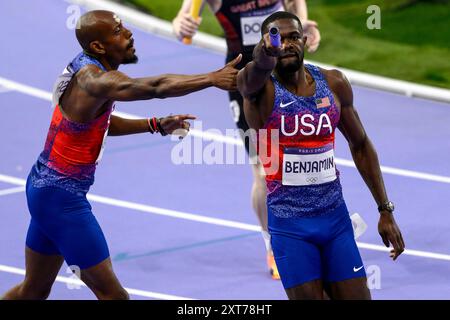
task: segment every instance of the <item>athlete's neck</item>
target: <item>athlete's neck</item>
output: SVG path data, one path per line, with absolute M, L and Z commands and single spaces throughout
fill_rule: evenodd
M 102 57 L 98 59 L 101 64 L 105 67 L 107 71 L 116 70 L 118 70 L 118 68 L 120 64 L 115 64 L 109 61 L 104 57 Z
M 102 64 L 104 68 L 108 71 L 115 70 L 117 70 L 119 66 L 119 64 L 115 65 L 115 64 L 109 61 L 103 56 L 100 57 L 96 55 L 86 51 L 84 51 L 85 54 L 90 56 L 94 58 Z
M 309 86 L 311 85 L 311 81 L 308 81 L 307 76 L 307 72 L 305 71 L 304 62 L 302 61 L 299 69 L 295 72 L 290 73 L 286 72 L 278 72 L 278 70 L 274 71 L 276 76 L 279 80 L 282 85 L 291 91 L 298 95 L 302 95 L 302 93 L 306 91 Z

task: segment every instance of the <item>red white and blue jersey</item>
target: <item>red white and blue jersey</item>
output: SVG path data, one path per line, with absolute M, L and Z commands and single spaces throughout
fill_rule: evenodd
M 102 70 L 106 70 L 96 59 L 81 52 L 68 66 L 57 80 L 54 90 L 54 99 L 55 107 L 44 148 L 31 172 L 31 181 L 35 187 L 57 186 L 71 192 L 87 192 L 93 183 L 96 166 L 101 157 L 109 126 L 111 114 L 114 108 L 113 106 L 97 118 L 87 123 L 77 123 L 64 117 L 60 109 L 59 100 L 71 78 L 83 67 L 90 64 L 98 65 Z
M 304 65 L 315 81 L 315 92 L 313 96 L 306 97 L 293 94 L 288 90 L 272 75 L 271 79 L 275 88 L 275 94 L 273 111 L 262 129 L 266 129 L 264 138 L 262 134 L 263 130 L 258 133 L 258 149 L 260 160 L 264 167 L 266 175 L 267 191 L 267 204 L 274 215 L 279 217 L 308 216 L 316 215 L 331 211 L 344 202 L 339 177 L 339 172 L 336 167 L 334 159 L 335 132 L 340 118 L 340 111 L 336 104 L 332 93 L 324 76 L 318 67 L 313 65 Z M 272 136 L 278 136 L 278 143 Z

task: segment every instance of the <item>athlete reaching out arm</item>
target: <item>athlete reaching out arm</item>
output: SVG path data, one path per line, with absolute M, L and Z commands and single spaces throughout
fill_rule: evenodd
M 107 102 L 144 100 L 156 98 L 164 99 L 163 98 L 180 96 L 206 88 L 213 86 L 226 90 L 236 90 L 236 75 L 238 71 L 234 67 L 241 59 L 240 55 L 219 70 L 205 74 L 193 75 L 178 75 L 168 74 L 159 76 L 143 78 L 131 78 L 119 71 L 115 70 L 104 70 L 93 64 L 88 65 L 80 69 L 76 74 L 61 97 L 61 106 L 64 110 L 64 114 L 74 121 L 85 122 L 91 120 L 104 111 L 104 107 Z
M 236 90 L 236 78 L 237 70 L 233 67 L 240 61 L 241 55 L 221 69 L 213 72 L 197 75 L 177 75 L 169 74 L 145 78 L 131 78 L 118 70 L 104 71 L 92 64 L 84 67 L 75 75 L 76 82 L 71 81 L 68 86 L 67 91 L 70 95 L 65 92 L 62 96 L 60 102 L 65 116 L 75 121 L 84 122 L 90 121 L 104 111 L 104 106 L 116 101 L 131 101 L 182 96 L 212 86 L 226 90 Z M 120 135 L 131 133 L 139 133 L 148 131 L 147 119 L 143 119 L 139 121 L 127 119 L 119 120 L 119 117 L 113 115 L 111 119 L 111 127 L 108 135 L 114 135 L 116 124 L 127 125 Z M 179 118 L 167 117 L 162 119 L 163 128 L 167 125 L 172 128 L 173 121 L 178 122 Z M 180 115 L 185 120 L 192 120 L 194 116 Z M 181 128 L 188 127 L 188 122 L 180 122 Z
M 270 41 L 269 34 L 265 33 L 261 41 L 255 46 L 253 54 L 253 60 L 247 64 L 245 68 L 241 69 L 238 73 L 237 80 L 237 86 L 243 97 L 249 99 L 263 93 L 260 91 L 265 87 L 277 63 L 277 57 L 281 55 L 282 49 L 271 46 Z
M 122 25 L 121 19 L 113 12 L 97 10 L 85 13 L 77 23 L 76 36 L 83 50 L 69 64 L 57 80 L 53 92 L 54 109 L 44 148 L 29 173 L 26 190 L 28 206 L 31 216 L 26 242 L 25 256 L 26 264 L 26 276 L 23 282 L 10 289 L 2 298 L 7 299 L 46 299 L 64 260 L 70 266 L 80 270 L 79 276 L 99 299 L 128 299 L 129 295 L 122 286 L 114 273 L 107 243 L 100 226 L 92 212 L 92 208 L 87 199 L 87 194 L 94 181 L 96 167 L 102 156 L 106 135 L 122 135 L 146 132 L 159 132 L 163 135 L 172 133 L 177 129 L 190 130 L 188 121 L 196 118 L 190 114 L 155 119 L 125 119 L 112 114 L 115 101 L 129 101 L 180 96 L 212 86 L 227 90 L 234 90 L 237 71 L 234 67 L 241 60 L 240 55 L 218 71 L 197 75 L 165 75 L 134 79 L 117 70 L 121 64 L 135 63 L 138 59 L 135 53 L 132 32 Z
M 203 0 L 200 9 L 201 13 L 207 3 L 223 29 L 227 47 L 227 53 L 226 62 L 232 61 L 240 52 L 243 56 L 242 60 L 236 67 L 240 69 L 252 61 L 252 54 L 255 47 L 259 43 L 261 25 L 265 18 L 277 11 L 284 10 L 296 15 L 302 20 L 308 39 L 306 44 L 310 52 L 316 51 L 320 41 L 320 34 L 316 22 L 309 20 L 306 0 L 278 0 L 264 1 L 242 0 Z M 253 182 L 251 193 L 251 202 L 262 229 L 262 235 L 266 247 L 268 268 L 273 279 L 280 279 L 273 256 L 269 235 L 267 231 L 267 214 L 265 178 L 260 163 L 252 164 Z M 196 34 L 201 23 L 201 18 L 195 19 L 191 16 L 190 11 L 192 0 L 184 0 L 176 18 L 172 21 L 174 34 L 181 41 L 184 37 L 191 38 Z M 243 98 L 238 91 L 229 91 L 229 105 L 233 119 L 241 132 L 247 132 L 249 126 L 244 115 Z M 242 135 L 245 148 L 248 153 L 254 154 L 250 142 Z M 250 86 L 255 87 L 257 83 L 267 78 L 259 79 L 260 71 L 256 75 L 250 77 L 255 81 L 250 81 Z
M 338 127 L 348 142 L 353 158 L 358 170 L 372 194 L 377 204 L 380 208 L 380 214 L 378 229 L 384 243 L 388 248 L 390 243 L 393 247 L 391 257 L 395 260 L 404 250 L 405 245 L 401 233 L 389 208 L 381 208 L 389 202 L 385 188 L 376 151 L 365 131 L 356 110 L 353 105 L 353 92 L 350 84 L 343 74 L 337 70 L 327 70 L 321 69 L 341 106 L 340 122 Z M 240 92 L 248 101 L 244 105 L 247 114 L 256 116 L 251 116 L 246 120 L 250 123 L 257 119 L 261 124 L 262 119 L 257 115 L 262 102 L 270 108 L 273 104 L 273 95 L 269 78 L 277 63 L 277 57 L 284 58 L 293 53 L 283 47 L 278 48 L 271 46 L 268 32 L 254 49 L 254 60 L 247 64 L 245 68 L 239 71 L 237 81 Z M 306 35 L 302 41 L 306 42 Z
M 253 51 L 253 60 L 239 71 L 237 82 L 239 90 L 244 97 L 244 108 L 246 120 L 251 128 L 257 130 L 264 129 L 278 134 L 276 140 L 264 138 L 263 133 L 258 136 L 258 148 L 266 146 L 271 151 L 269 172 L 266 160 L 261 159 L 266 171 L 268 226 L 275 258 L 286 293 L 290 299 L 323 299 L 323 289 L 333 299 L 370 299 L 365 270 L 354 237 L 354 233 L 342 191 L 339 172 L 334 164 L 335 131 L 339 128 L 347 140 L 356 166 L 378 205 L 380 214 L 378 229 L 384 244 L 393 246 L 390 256 L 395 260 L 404 250 L 404 241 L 393 215 L 393 205 L 387 197 L 376 152 L 368 137 L 353 105 L 352 89 L 345 77 L 338 70 L 325 70 L 313 65 L 305 64 L 303 60 L 306 39 L 299 18 L 287 12 L 275 12 L 263 22 L 261 30 L 263 38 Z M 280 29 L 281 47 L 275 48 L 271 46 L 267 32 L 272 26 Z M 272 170 L 274 161 L 278 165 Z
M 79 83 L 82 89 L 94 97 L 101 98 L 105 100 L 124 101 L 146 100 L 148 99 L 174 97 L 181 96 L 213 86 L 226 90 L 236 90 L 236 75 L 238 71 L 233 67 L 241 60 L 241 56 L 239 56 L 219 70 L 205 74 L 193 75 L 183 75 L 167 74 L 153 77 L 141 78 L 131 78 L 119 71 L 114 70 L 105 72 L 101 70 L 95 65 L 90 65 L 80 70 L 78 75 Z

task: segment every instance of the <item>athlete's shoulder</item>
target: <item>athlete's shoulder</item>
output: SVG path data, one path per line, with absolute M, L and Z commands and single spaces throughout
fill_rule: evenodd
M 352 103 L 353 99 L 353 94 L 351 85 L 349 81 L 343 72 L 339 70 L 335 69 L 326 69 L 320 68 L 320 70 L 323 74 L 329 86 L 333 93 L 339 97 L 339 100 L 345 104 Z
M 93 64 L 89 64 L 84 66 L 75 74 L 77 84 L 82 88 L 86 88 L 86 86 L 87 86 L 98 79 L 101 75 L 105 73 L 106 72 L 99 67 Z
M 101 69 L 101 68 L 94 64 L 88 64 L 84 66 L 76 73 L 76 75 L 78 78 L 88 76 L 97 76 L 105 72 L 105 71 Z
M 330 86 L 339 86 L 337 87 L 346 86 L 350 86 L 350 84 L 344 73 L 342 71 L 335 69 L 326 69 L 319 67 L 320 70 L 325 77 Z

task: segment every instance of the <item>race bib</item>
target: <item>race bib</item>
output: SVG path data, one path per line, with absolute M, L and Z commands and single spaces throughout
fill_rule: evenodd
M 318 148 L 285 148 L 283 158 L 282 185 L 296 186 L 317 185 L 333 181 L 337 178 L 334 160 L 334 154 L 333 145 L 331 144 Z
M 59 104 L 60 100 L 61 97 L 67 87 L 73 76 L 73 73 L 70 73 L 66 67 L 63 72 L 57 79 L 55 83 L 53 88 L 52 101 L 52 105 L 53 107 Z
M 269 16 L 275 12 L 283 10 L 283 6 L 279 4 L 276 8 L 270 9 L 271 13 L 266 10 L 262 12 L 267 13 L 267 14 L 253 16 L 247 17 L 241 17 L 241 30 L 243 45 L 246 46 L 256 45 L 261 39 L 261 26 L 264 20 Z
M 112 112 L 114 111 L 115 107 L 113 104 L 111 112 L 108 117 L 108 120 L 107 127 L 104 134 L 100 151 L 95 163 L 97 165 L 100 161 L 102 159 L 106 142 L 109 130 L 109 128 L 111 120 Z
M 255 45 L 260 41 L 261 37 L 260 30 L 261 32 L 261 25 L 264 20 L 269 16 L 265 16 L 243 17 L 241 17 L 241 29 L 243 44 L 245 46 Z

